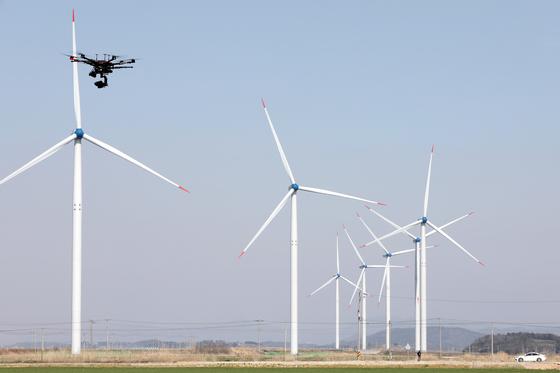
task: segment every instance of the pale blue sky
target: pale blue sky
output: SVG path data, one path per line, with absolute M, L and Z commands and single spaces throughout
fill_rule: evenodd
M 440 224 L 473 209 L 477 214 L 448 231 L 488 265 L 484 269 L 439 238 L 440 247 L 428 255 L 430 299 L 502 300 L 549 300 L 557 298 L 557 224 L 559 178 L 557 174 L 560 65 L 560 4 L 553 1 L 320 1 L 279 1 L 102 2 L 69 1 L 49 2 L 0 1 L 0 24 L 2 87 L 0 91 L 0 174 L 7 174 L 68 134 L 74 128 L 70 63 L 62 54 L 71 51 L 71 8 L 76 7 L 78 49 L 86 53 L 116 53 L 140 58 L 135 69 L 111 75 L 109 89 L 97 90 L 83 65 L 80 69 L 84 129 L 190 188 L 192 195 L 183 194 L 147 174 L 86 144 L 84 152 L 84 320 L 102 318 L 169 321 L 289 320 L 289 216 L 285 210 L 239 263 L 235 258 L 285 192 L 288 184 L 259 102 L 264 96 L 296 177 L 304 184 L 386 201 L 385 214 L 403 224 L 419 217 L 429 150 L 436 143 L 430 216 Z M 70 321 L 72 152 L 70 147 L 0 188 L 0 258 L 3 289 L 0 324 Z M 302 321 L 332 321 L 334 289 L 308 300 L 305 296 L 334 272 L 334 235 L 345 222 L 359 243 L 369 238 L 353 216 L 358 209 L 379 234 L 390 230 L 357 203 L 311 195 L 300 196 L 300 316 Z M 540 322 L 557 320 L 559 304 L 463 304 L 430 302 L 429 317 Z M 395 321 L 413 319 L 413 270 L 394 274 Z M 341 239 L 343 270 L 355 279 L 358 263 L 347 242 Z M 330 341 L 330 328 L 323 333 L 301 331 L 301 341 Z M 380 248 L 363 251 L 369 262 L 381 262 Z M 383 320 L 383 307 L 372 306 L 369 319 Z M 378 287 L 380 275 L 370 275 L 370 287 Z M 396 240 L 391 245 L 405 249 L 410 242 Z M 345 309 L 344 320 L 352 321 L 355 311 Z M 398 264 L 412 264 L 412 258 L 402 258 Z

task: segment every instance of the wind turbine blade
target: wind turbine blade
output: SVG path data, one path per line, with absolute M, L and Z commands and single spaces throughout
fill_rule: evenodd
M 30 168 L 51 156 L 57 152 L 65 145 L 73 141 L 77 137 L 74 133 L 63 140 L 59 142 L 36 157 L 9 175 L 4 178 L 5 179 L 0 180 L 0 184 L 3 184 L 18 175 L 24 172 Z
M 73 92 L 74 106 L 76 125 L 77 128 L 81 128 L 81 114 L 80 95 L 79 91 L 78 70 L 78 62 L 74 60 L 77 56 L 76 36 L 75 23 L 75 13 L 73 8 L 72 13 L 72 55 L 69 59 L 72 61 L 73 81 Z
M 352 304 L 353 300 L 358 289 L 362 290 L 361 289 L 360 287 L 359 289 L 359 285 L 355 287 L 353 293 L 349 302 L 350 306 Z M 358 284 L 360 284 L 365 271 L 365 268 L 362 268 L 362 269 L 359 276 L 357 281 L 355 282 Z
M 380 247 L 384 250 L 386 254 L 390 254 L 390 253 L 382 242 L 378 240 L 378 238 L 365 222 L 357 212 L 356 214 L 357 216 L 364 226 L 368 231 L 375 241 L 377 241 Z
M 431 176 L 432 163 L 434 151 L 434 145 L 433 145 L 431 150 L 429 163 L 428 172 L 425 191 L 424 202 L 423 212 L 423 216 L 427 216 L 428 203 L 429 197 L 430 186 Z
M 383 203 L 365 199 L 362 198 L 349 195 L 322 189 L 302 186 L 299 186 L 299 189 L 302 190 L 309 192 L 320 194 L 340 197 L 350 199 L 366 202 L 379 205 L 386 205 Z
M 403 250 L 397 251 L 392 253 L 392 257 L 399 255 L 405 254 L 408 253 L 414 252 L 417 250 L 415 249 L 405 249 L 407 250 Z M 439 246 L 437 245 L 430 245 L 426 246 L 426 249 L 430 249 Z
M 282 146 L 273 125 L 265 103 L 264 99 L 261 99 L 262 104 L 268 123 L 273 134 L 274 139 L 279 152 L 284 167 L 293 185 L 295 183 L 295 179 L 292 172 Z
M 388 268 L 386 267 L 395 268 L 407 268 L 407 266 L 393 265 L 367 265 L 366 268 Z
M 338 233 L 337 231 L 336 240 L 336 258 L 337 272 L 339 275 L 340 271 L 339 254 L 339 240 Z
M 311 296 L 312 296 L 327 286 L 335 280 L 336 280 L 337 276 L 335 275 L 332 277 L 322 285 L 314 291 L 313 292 L 308 295 Z
M 347 278 L 343 276 L 340 276 L 340 278 L 347 282 L 349 284 L 353 286 L 353 287 L 358 289 L 361 290 L 361 288 L 356 284 Z
M 243 256 L 249 248 L 260 235 L 264 230 L 277 215 L 285 205 L 294 192 L 294 189 L 290 189 L 286 195 L 282 199 L 269 216 L 264 223 L 259 229 L 255 235 L 248 244 L 242 251 L 239 257 Z
M 365 206 L 366 208 L 373 213 L 386 222 L 391 225 L 396 229 L 400 229 L 402 227 L 401 226 L 395 223 L 384 216 L 375 210 L 370 207 L 366 205 Z M 417 237 L 405 230 L 405 231 L 402 232 L 410 237 L 410 238 L 414 239 Z
M 397 229 L 396 230 L 385 235 L 381 237 L 380 237 L 376 240 L 371 241 L 361 246 L 362 247 L 367 247 L 377 242 L 382 241 L 388 238 L 403 232 L 416 225 L 420 224 L 422 222 L 419 220 L 411 223 L 407 225 Z
M 83 138 L 97 146 L 135 165 L 157 177 L 178 188 L 186 192 L 190 192 L 182 186 L 169 179 L 165 177 L 148 167 L 142 163 L 136 160 L 119 150 L 87 134 L 83 134 Z
M 344 225 L 343 228 L 351 244 L 362 265 L 365 265 L 365 262 L 357 249 L 348 231 Z
M 433 224 L 429 221 L 426 223 L 436 231 L 446 238 L 460 249 L 466 254 L 481 265 L 485 265 L 482 262 L 473 255 L 446 233 L 438 227 Z
M 378 303 L 382 302 L 381 301 L 382 296 L 384 288 L 388 270 L 389 270 L 389 258 L 387 258 L 386 264 L 383 276 L 380 290 L 379 294 Z
M 474 212 L 469 212 L 471 213 L 466 214 L 455 219 L 439 227 L 439 228 L 443 230 L 444 229 L 474 214 Z M 426 234 L 426 237 L 428 237 L 436 233 L 436 232 L 434 229 Z
M 407 250 L 403 250 L 397 251 L 392 253 L 392 256 L 402 255 L 403 254 L 413 252 L 416 250 L 414 249 L 405 249 Z

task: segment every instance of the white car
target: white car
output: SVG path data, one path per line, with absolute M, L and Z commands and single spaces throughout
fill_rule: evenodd
M 546 355 L 535 352 L 529 352 L 524 355 L 521 355 L 514 358 L 518 362 L 541 362 L 546 360 Z

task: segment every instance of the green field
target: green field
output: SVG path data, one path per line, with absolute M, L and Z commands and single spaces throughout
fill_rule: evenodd
M 456 373 L 515 373 L 528 372 L 524 369 L 502 368 L 479 369 L 461 368 L 435 368 L 431 367 L 423 368 L 329 368 L 229 368 L 176 368 L 172 367 L 160 368 L 103 367 L 23 367 L 21 368 L 0 368 L 0 373 L 67 373 L 74 372 L 97 373 L 206 373 L 224 373 L 228 372 L 237 373 L 317 373 L 321 372 L 344 373 L 359 373 L 373 370 L 377 373 L 420 373 L 433 372 Z M 554 370 L 540 370 L 540 372 L 551 372 Z

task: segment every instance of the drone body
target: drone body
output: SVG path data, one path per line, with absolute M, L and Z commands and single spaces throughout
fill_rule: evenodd
M 136 63 L 135 59 L 122 59 L 118 56 L 104 53 L 103 58 L 98 58 L 98 55 L 94 58 L 89 57 L 82 53 L 78 53 L 76 57 L 73 55 L 69 56 L 71 62 L 76 63 L 83 63 L 91 66 L 92 68 L 88 76 L 95 78 L 99 75 L 100 80 L 94 83 L 95 86 L 100 89 L 108 86 L 107 75 L 111 73 L 116 69 L 121 69 L 132 68 L 134 67 L 129 65 Z

